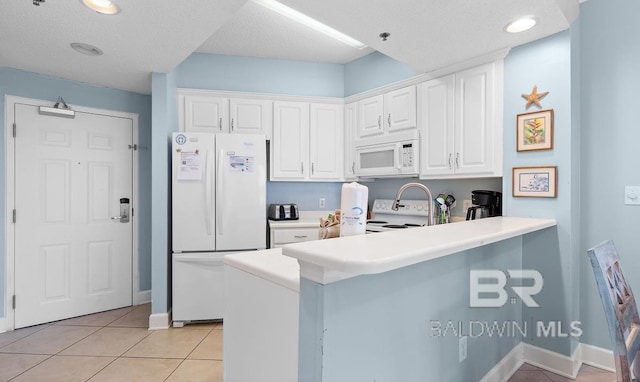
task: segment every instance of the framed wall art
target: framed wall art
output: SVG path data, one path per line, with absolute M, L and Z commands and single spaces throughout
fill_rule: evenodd
M 553 198 L 557 196 L 557 166 L 536 166 L 534 167 L 514 167 L 512 170 L 512 192 L 514 197 L 536 197 Z
M 517 151 L 546 150 L 553 148 L 553 109 L 537 111 L 536 112 L 519 114 L 517 116 Z

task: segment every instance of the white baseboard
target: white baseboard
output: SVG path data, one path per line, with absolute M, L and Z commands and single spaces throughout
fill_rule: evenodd
M 587 364 L 611 372 L 615 372 L 614 360 L 612 351 L 583 343 L 578 344 L 572 355 L 568 356 L 525 343 L 521 342 L 492 368 L 479 382 L 506 382 L 520 367 L 524 362 L 543 369 L 568 378 L 575 379 L 582 364 Z
M 7 318 L 6 317 L 4 318 L 0 318 L 0 333 L 3 333 L 9 331 L 14 329 L 9 326 Z
M 482 382 L 506 382 L 520 367 L 523 363 L 523 356 L 524 348 L 522 342 L 517 345 L 501 360 L 479 381 Z
M 613 353 L 611 350 L 606 349 L 582 343 L 579 346 L 581 347 L 582 361 L 583 363 L 605 370 L 612 372 L 615 372 L 615 365 Z
M 524 349 L 523 360 L 525 362 L 543 369 L 568 378 L 575 379 L 582 363 L 581 356 L 581 347 L 577 346 L 572 355 L 573 356 L 568 356 L 525 343 L 523 345 Z
M 152 314 L 149 317 L 149 330 L 155 330 L 168 329 L 171 323 L 171 308 L 169 312 Z
M 147 290 L 143 291 L 139 291 L 136 295 L 135 294 L 136 298 L 134 302 L 134 305 L 140 305 L 148 303 L 152 302 L 151 301 L 151 290 Z

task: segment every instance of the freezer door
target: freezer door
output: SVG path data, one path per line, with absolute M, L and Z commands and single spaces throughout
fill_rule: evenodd
M 266 248 L 266 139 L 264 135 L 218 134 L 216 138 L 216 250 L 223 251 L 249 249 L 261 249 Z
M 172 260 L 172 317 L 174 322 L 186 322 L 190 321 L 222 319 L 224 315 L 224 267 L 223 260 L 225 253 L 174 253 Z
M 172 148 L 172 247 L 173 251 L 215 251 L 215 180 L 214 176 L 215 164 L 215 150 L 214 139 L 215 135 L 207 133 L 174 133 Z

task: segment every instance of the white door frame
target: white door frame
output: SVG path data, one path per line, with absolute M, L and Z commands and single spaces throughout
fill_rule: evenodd
M 51 102 L 49 101 L 6 95 L 5 100 L 5 203 L 5 236 L 6 272 L 5 317 L 0 319 L 0 333 L 15 329 L 15 312 L 12 306 L 12 297 L 15 292 L 15 228 L 12 214 L 15 197 L 15 148 L 13 142 L 13 123 L 15 119 L 15 104 L 26 104 L 36 106 L 51 106 Z M 133 191 L 131 207 L 135 208 L 132 227 L 132 303 L 137 306 L 140 302 L 139 284 L 138 231 L 139 217 L 138 198 L 138 156 L 134 150 L 133 160 L 132 185 Z M 73 110 L 88 113 L 132 119 L 133 123 L 133 144 L 138 144 L 138 114 L 132 113 L 70 105 Z M 18 134 L 21 129 L 18 125 Z

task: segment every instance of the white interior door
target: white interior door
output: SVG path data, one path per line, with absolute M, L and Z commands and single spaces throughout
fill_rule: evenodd
M 15 202 L 16 215 L 15 230 L 15 328 L 132 305 L 132 218 L 127 223 L 113 218 L 121 215 L 120 198 L 132 198 L 133 123 L 132 119 L 77 112 L 75 119 L 39 115 L 37 106 L 16 104 L 15 109 L 16 136 L 15 141 Z

